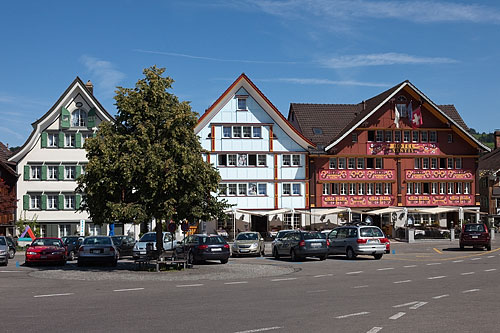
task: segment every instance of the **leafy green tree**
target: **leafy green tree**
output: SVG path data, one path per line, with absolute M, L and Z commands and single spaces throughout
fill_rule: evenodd
M 229 205 L 215 196 L 220 178 L 219 172 L 202 158 L 203 151 L 199 139 L 193 131 L 197 121 L 197 114 L 192 111 L 188 102 L 180 102 L 176 96 L 168 91 L 172 88 L 173 79 L 163 76 L 165 69 L 154 66 L 143 71 L 145 78 L 138 81 L 134 88 L 119 87 L 115 98 L 118 111 L 115 123 L 101 123 L 97 137 L 85 141 L 89 162 L 84 175 L 79 178 L 78 191 L 84 193 L 84 202 L 81 209 L 88 211 L 94 223 L 116 221 L 140 223 L 155 218 L 157 225 L 157 250 L 162 251 L 162 225 L 164 221 L 173 221 L 178 224 L 184 221 L 197 221 L 225 217 L 224 210 Z

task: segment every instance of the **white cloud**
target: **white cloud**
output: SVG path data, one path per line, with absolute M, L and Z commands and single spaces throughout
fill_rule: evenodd
M 282 82 L 298 84 L 305 85 L 327 85 L 350 86 L 356 86 L 379 87 L 389 87 L 390 85 L 385 83 L 365 82 L 350 80 L 335 80 L 316 78 L 274 78 L 270 79 L 257 79 L 254 81 L 267 82 Z
M 97 78 L 94 83 L 98 87 L 101 94 L 105 96 L 109 96 L 113 95 L 116 88 L 119 82 L 125 78 L 125 74 L 115 69 L 113 64 L 110 62 L 86 55 L 82 55 L 80 59 L 81 62 L 85 65 L 87 69 L 93 77 Z
M 426 64 L 446 64 L 457 63 L 458 61 L 454 59 L 441 57 L 421 57 L 400 53 L 378 53 L 380 54 L 349 55 L 322 59 L 318 62 L 326 67 L 333 68 L 340 68 L 359 67 L 370 66 L 393 65 L 399 65 L 403 64 L 407 65 Z

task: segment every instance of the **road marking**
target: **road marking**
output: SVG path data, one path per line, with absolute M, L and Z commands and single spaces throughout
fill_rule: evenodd
M 410 309 L 414 309 L 413 310 L 417 309 L 422 306 L 428 303 L 429 302 L 420 302 L 410 307 Z
M 379 271 L 392 270 L 395 268 L 381 268 L 376 270 L 378 270 Z
M 1 270 L 0 273 L 8 273 L 23 272 L 19 270 L 20 271 L 13 271 L 5 270 Z
M 398 319 L 406 314 L 405 312 L 400 312 L 390 317 L 389 318 L 389 319 L 394 320 Z
M 431 280 L 444 278 L 447 276 L 437 276 L 433 277 L 429 277 L 428 279 Z
M 307 291 L 307 293 L 320 293 L 328 291 L 326 290 L 316 290 L 312 291 Z
M 313 277 L 315 278 L 324 277 L 329 276 L 333 276 L 333 274 L 320 274 L 322 275 L 317 275 Z
M 489 256 L 486 257 L 488 258 L 493 258 L 495 256 L 491 255 Z
M 473 258 L 469 260 L 473 261 L 475 260 L 479 260 L 482 258 Z
M 417 267 L 417 265 L 409 265 L 405 266 L 402 267 L 406 268 L 410 268 Z
M 32 296 L 35 298 L 48 297 L 65 296 L 72 295 L 75 293 L 64 293 L 62 294 L 54 294 L 40 295 Z
M 194 287 L 203 286 L 203 284 L 191 284 L 187 285 L 177 285 L 176 287 L 182 288 L 183 287 Z
M 480 289 L 472 289 L 468 290 L 462 291 L 462 293 L 468 293 L 480 291 Z
M 492 269 L 483 270 L 486 272 L 491 272 L 496 270 L 498 270 L 494 268 Z
M 439 265 L 443 263 L 429 263 L 425 265 L 431 266 L 429 265 Z
M 274 279 L 270 280 L 273 282 L 286 281 L 295 280 L 298 278 L 280 278 L 278 279 Z
M 413 281 L 411 280 L 401 280 L 403 281 L 398 281 L 392 282 L 395 284 L 407 283 Z
M 376 333 L 380 331 L 381 329 L 382 331 L 382 327 L 374 327 L 368 331 L 366 332 L 369 333 Z
M 441 254 L 443 253 L 436 248 L 433 248 L 433 250 L 440 254 Z
M 356 271 L 352 272 L 348 272 L 345 274 L 349 275 L 363 273 L 363 271 Z
M 463 260 L 457 260 L 453 261 L 453 263 L 457 263 L 465 261 Z
M 114 292 L 118 292 L 133 291 L 144 290 L 144 288 L 132 288 L 128 289 L 123 289 L 113 290 Z
M 464 273 L 461 273 L 461 275 L 471 275 L 476 273 L 474 272 L 468 272 Z
M 277 327 L 271 327 L 255 329 L 242 331 L 234 332 L 237 333 L 249 333 L 260 332 L 274 330 L 283 328 L 284 327 L 279 327 L 275 326 Z
M 358 312 L 360 313 L 355 313 L 339 316 L 338 316 L 334 318 L 340 319 L 356 316 L 365 315 L 371 313 L 369 312 Z
M 443 294 L 445 295 L 441 295 L 432 297 L 434 299 L 438 299 L 442 298 L 447 297 L 450 295 L 448 294 Z
M 351 287 L 355 289 L 364 288 L 368 287 L 368 285 L 363 285 L 359 286 Z
M 245 281 L 237 281 L 235 282 L 227 282 L 223 284 L 228 285 L 232 285 L 241 284 L 245 284 L 249 282 Z
M 412 302 L 406 303 L 393 306 L 393 308 L 397 308 L 409 306 L 414 304 L 418 303 L 418 301 L 414 301 Z

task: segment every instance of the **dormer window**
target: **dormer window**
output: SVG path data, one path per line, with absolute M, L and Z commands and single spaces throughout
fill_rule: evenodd
M 237 110 L 247 110 L 247 96 L 237 96 Z
M 322 135 L 323 133 L 322 129 L 321 128 L 313 127 L 312 130 L 313 128 L 313 133 L 316 135 Z
M 71 115 L 71 123 L 72 127 L 85 127 L 87 124 L 87 112 L 81 109 L 77 109 L 73 111 Z

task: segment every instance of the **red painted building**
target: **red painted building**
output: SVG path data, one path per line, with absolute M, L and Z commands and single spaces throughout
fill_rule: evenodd
M 15 164 L 7 161 L 7 160 L 12 154 L 8 148 L 4 144 L 0 142 L 0 180 L 1 184 L 0 189 L 0 235 L 15 235 L 14 231 L 15 227 L 15 221 L 14 217 L 16 201 L 16 185 L 18 177 L 15 171 Z
M 489 149 L 468 133 L 468 128 L 453 105 L 437 105 L 409 82 L 405 81 L 378 95 L 358 104 L 291 104 L 288 119 L 305 136 L 317 145 L 318 150 L 310 153 L 310 204 L 312 212 L 327 208 L 346 207 L 368 214 L 373 211 L 385 212 L 381 208 L 395 207 L 392 212 L 400 211 L 405 214 L 388 214 L 385 223 L 382 215 L 375 214 L 376 224 L 402 226 L 406 224 L 408 216 L 415 225 L 432 225 L 444 227 L 467 217 L 466 212 L 473 213 L 480 208 L 476 179 L 479 154 Z

